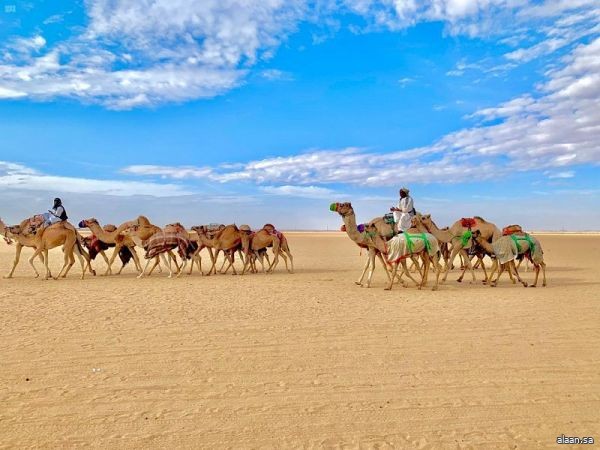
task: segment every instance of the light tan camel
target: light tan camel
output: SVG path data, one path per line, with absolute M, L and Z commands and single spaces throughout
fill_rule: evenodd
M 115 259 L 122 247 L 127 247 L 130 251 L 133 257 L 136 269 L 139 273 L 141 270 L 141 265 L 135 247 L 135 242 L 123 233 L 126 228 L 130 225 L 130 222 L 125 222 L 112 231 L 108 231 L 101 227 L 97 219 L 93 218 L 89 218 L 81 221 L 78 224 L 80 228 L 89 228 L 90 230 L 98 239 L 106 244 L 110 245 L 114 244 L 114 249 L 109 261 L 104 254 L 103 256 L 107 263 L 107 268 L 104 275 L 108 275 L 112 274 L 112 265 Z M 121 274 L 122 267 L 118 273 Z
M 471 247 L 472 241 L 471 236 L 474 231 L 479 230 L 483 238 L 492 242 L 501 236 L 501 230 L 494 224 L 486 221 L 482 218 L 477 216 L 471 219 L 461 219 L 456 222 L 446 230 L 440 229 L 433 221 L 430 215 L 422 215 L 418 219 L 430 233 L 434 235 L 439 242 L 444 242 L 449 244 L 451 248 L 450 256 L 446 266 L 444 276 L 442 282 L 446 281 L 450 268 L 456 256 L 460 254 L 464 261 L 472 276 L 472 283 L 476 282 L 475 273 L 468 254 L 466 250 Z M 458 279 L 462 281 L 462 277 Z
M 538 283 L 540 268 L 543 274 L 542 286 L 546 287 L 546 276 L 545 271 L 546 265 L 543 259 L 543 251 L 541 245 L 537 239 L 524 233 L 502 236 L 496 240 L 491 245 L 477 230 L 473 235 L 474 239 L 480 247 L 488 253 L 495 256 L 490 276 L 487 280 L 492 287 L 496 286 L 501 274 L 506 270 L 514 284 L 512 276 L 513 269 L 518 279 L 526 288 L 528 284 L 520 278 L 515 262 L 516 257 L 523 254 L 533 264 L 535 272 L 535 279 L 531 287 L 536 287 Z M 492 281 L 493 276 L 497 269 L 498 274 L 495 280 Z
M 249 269 L 256 272 L 255 260 L 258 259 L 262 265 L 264 273 L 264 266 L 261 251 L 266 251 L 267 247 L 272 247 L 276 260 L 279 256 L 280 252 L 280 240 L 276 233 L 274 233 L 264 228 L 253 233 L 248 225 L 241 225 L 239 229 L 241 233 L 241 239 L 242 250 L 245 257 L 242 275 Z M 271 263 L 266 273 L 271 273 L 273 265 Z
M 277 230 L 273 225 L 268 223 L 263 226 L 264 231 L 265 230 L 272 235 L 276 235 L 280 241 L 279 253 L 276 253 L 273 249 L 274 256 L 275 258 L 269 267 L 269 271 L 273 272 L 278 263 L 278 256 L 281 256 L 285 263 L 286 269 L 289 273 L 294 273 L 294 268 L 293 257 L 291 253 L 287 238 L 283 233 Z M 288 269 L 288 258 L 290 262 L 290 266 Z
M 30 219 L 26 219 L 18 225 L 7 227 L 3 222 L 0 226 L 3 230 L 2 234 L 17 241 L 17 245 L 15 258 L 11 272 L 4 278 L 12 278 L 16 267 L 20 259 L 21 252 L 23 247 L 31 247 L 36 250 L 29 260 L 29 262 L 35 273 L 36 278 L 40 276 L 34 264 L 35 257 L 39 257 L 45 266 L 46 272 L 44 279 L 48 279 L 51 275 L 47 258 L 48 250 L 62 245 L 64 254 L 64 263 L 58 277 L 65 278 L 75 261 L 74 254 L 76 254 L 82 266 L 82 272 L 87 269 L 94 275 L 96 274 L 91 267 L 90 258 L 80 242 L 80 237 L 73 225 L 67 222 L 60 222 L 47 227 L 37 229 L 35 234 L 31 233 Z M 82 274 L 82 280 L 84 277 L 84 272 Z
M 60 277 L 65 278 L 75 261 L 74 253 L 78 256 L 82 269 L 82 274 L 81 279 L 84 279 L 86 267 L 84 263 L 84 257 L 87 262 L 89 267 L 89 257 L 83 248 L 79 240 L 78 235 L 73 226 L 64 222 L 60 222 L 40 229 L 36 232 L 34 240 L 35 252 L 28 261 L 36 273 L 36 277 L 39 276 L 33 262 L 38 255 L 43 254 L 44 263 L 46 271 L 44 279 L 47 280 L 51 275 L 49 267 L 48 252 L 50 249 L 62 246 L 64 254 L 64 263 L 59 274 L 55 279 Z M 16 236 L 22 234 L 21 227 L 19 225 L 12 227 L 8 227 L 9 235 Z
M 235 276 L 237 273 L 233 264 L 234 262 L 234 253 L 241 248 L 242 234 L 235 224 L 225 226 L 222 230 L 217 231 L 214 235 L 209 234 L 209 229 L 205 226 L 196 226 L 191 228 L 198 234 L 198 241 L 205 246 L 217 251 L 219 250 L 223 250 L 228 263 L 226 271 L 231 267 Z M 216 255 L 208 274 L 216 273 Z
M 405 274 L 421 289 L 427 285 L 429 269 L 431 262 L 436 272 L 436 280 L 432 290 L 437 290 L 439 283 L 439 277 L 442 270 L 439 264 L 439 256 L 440 252 L 438 240 L 431 234 L 426 232 L 423 226 L 413 217 L 410 229 L 389 239 L 385 245 L 387 262 L 392 266 L 392 274 L 386 290 L 391 290 L 397 275 L 398 267 L 402 266 L 402 271 L 401 275 Z M 419 283 L 412 277 L 406 264 L 406 258 L 412 258 L 418 268 L 418 257 L 420 257 L 423 263 L 423 271 L 421 275 L 421 282 Z M 383 239 L 378 234 L 374 233 L 370 239 L 377 240 Z
M 19 233 L 15 234 L 10 234 L 8 228 L 0 218 L 0 235 L 4 236 L 5 241 L 8 245 L 12 244 L 14 239 L 16 241 L 15 256 L 12 268 L 8 275 L 3 277 L 7 279 L 12 278 L 15 270 L 19 262 L 23 247 L 28 247 L 35 248 L 35 234 L 22 234 L 20 231 L 22 226 L 19 226 Z M 42 253 L 39 257 L 42 263 L 44 262 Z M 36 277 L 39 277 L 39 274 L 35 268 L 36 272 Z
M 361 248 L 368 250 L 368 257 L 360 278 L 354 283 L 363 287 L 363 280 L 368 269 L 370 269 L 367 279 L 367 287 L 370 287 L 375 266 L 375 259 L 378 257 L 390 281 L 390 274 L 387 265 L 382 256 L 386 251 L 384 238 L 375 240 L 370 238 L 365 231 L 359 233 L 354 210 L 350 202 L 344 203 L 332 203 L 330 206 L 330 211 L 336 212 L 341 216 L 345 226 L 345 230 L 349 238 L 357 244 Z M 378 234 L 377 232 L 369 231 L 372 234 Z M 375 228 L 374 224 L 371 228 Z

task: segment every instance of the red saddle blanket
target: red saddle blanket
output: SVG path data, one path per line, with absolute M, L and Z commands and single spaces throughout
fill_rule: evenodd
M 502 234 L 505 235 L 510 235 L 518 233 L 523 233 L 522 227 L 519 225 L 514 224 L 516 225 L 510 225 L 503 228 Z
M 476 224 L 476 220 L 473 218 L 462 218 L 461 221 L 461 226 L 462 226 L 469 229 L 475 226 Z

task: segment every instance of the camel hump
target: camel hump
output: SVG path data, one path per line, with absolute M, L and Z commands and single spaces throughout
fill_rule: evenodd
M 116 231 L 117 227 L 115 225 L 111 224 L 106 224 L 103 228 L 104 231 L 107 232 L 112 232 Z
M 474 218 L 482 222 L 487 223 L 487 221 L 483 218 L 480 216 L 474 216 Z

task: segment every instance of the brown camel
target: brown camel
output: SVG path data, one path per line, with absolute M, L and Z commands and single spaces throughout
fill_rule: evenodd
M 501 230 L 494 224 L 486 221 L 482 218 L 477 216 L 473 218 L 461 219 L 457 221 L 451 226 L 447 230 L 441 229 L 433 222 L 430 215 L 423 215 L 418 218 L 428 231 L 432 234 L 441 242 L 448 243 L 451 248 L 451 253 L 445 269 L 445 273 L 442 282 L 446 281 L 447 276 L 453 261 L 458 254 L 462 255 L 464 261 L 472 276 L 472 282 L 476 281 L 475 273 L 468 254 L 466 250 L 470 248 L 472 243 L 472 233 L 478 229 L 481 233 L 482 237 L 492 243 L 501 236 Z
M 268 247 L 272 247 L 276 260 L 280 253 L 280 240 L 276 233 L 274 233 L 264 228 L 253 233 L 248 225 L 241 225 L 239 228 L 242 238 L 241 242 L 244 256 L 245 254 L 244 265 L 242 275 L 250 268 L 254 272 L 256 272 L 255 262 L 257 258 L 261 263 L 264 271 L 263 257 Z M 273 265 L 271 263 L 266 273 L 271 273 Z M 264 251 L 263 255 L 260 251 Z
M 196 226 L 191 228 L 198 234 L 198 241 L 207 247 L 218 251 L 223 250 L 228 263 L 226 271 L 231 267 L 235 276 L 237 273 L 233 264 L 234 262 L 234 255 L 237 250 L 241 248 L 242 234 L 236 225 L 232 224 L 226 226 L 212 235 L 206 226 Z M 216 256 L 215 256 L 208 274 L 216 273 Z
M 345 226 L 345 230 L 349 238 L 353 241 L 361 248 L 368 250 L 368 258 L 359 280 L 354 283 L 361 286 L 366 272 L 370 269 L 367 279 L 367 287 L 370 287 L 375 266 L 375 258 L 379 258 L 389 280 L 390 280 L 390 274 L 386 263 L 381 255 L 386 253 L 385 242 L 383 238 L 375 240 L 370 238 L 368 234 L 378 234 L 371 231 L 359 231 L 357 226 L 355 213 L 350 202 L 344 203 L 331 203 L 330 210 L 338 213 L 342 218 Z M 369 228 L 375 228 L 375 224 L 373 226 Z
M 543 274 L 542 286 L 546 287 L 546 276 L 545 271 L 546 265 L 543 259 L 543 251 L 541 245 L 537 239 L 525 233 L 514 234 L 500 237 L 491 244 L 486 240 L 480 232 L 475 231 L 473 237 L 477 244 L 483 248 L 486 252 L 495 256 L 491 274 L 488 280 L 491 286 L 496 286 L 501 274 L 506 270 L 512 280 L 513 269 L 519 281 L 526 287 L 529 285 L 520 278 L 514 262 L 519 255 L 523 255 L 532 262 L 535 272 L 535 279 L 531 287 L 536 287 L 538 283 L 540 268 Z M 498 274 L 495 280 L 491 281 L 496 270 L 498 270 Z
M 108 275 L 112 274 L 112 265 L 116 257 L 120 252 L 123 247 L 127 247 L 133 257 L 136 268 L 138 272 L 141 271 L 141 265 L 135 247 L 134 241 L 129 237 L 124 235 L 124 230 L 130 225 L 129 221 L 122 224 L 117 228 L 111 231 L 108 231 L 101 227 L 97 219 L 91 218 L 79 222 L 79 227 L 83 228 L 87 227 L 102 242 L 110 246 L 114 246 L 114 250 L 111 257 L 107 262 L 107 268 L 104 275 Z M 122 269 L 117 272 L 120 274 Z M 107 258 L 103 255 L 106 261 Z
M 124 234 L 132 237 L 135 242 L 146 250 L 145 258 L 147 259 L 147 263 L 138 277 L 139 278 L 146 276 L 146 272 L 150 263 L 154 260 L 154 264 L 148 274 L 150 276 L 159 263 L 159 258 L 162 258 L 163 262 L 167 267 L 169 271 L 168 278 L 173 278 L 172 266 L 167 260 L 165 255 L 169 255 L 174 259 L 172 255 L 172 250 L 177 248 L 183 262 L 180 269 L 175 260 L 177 278 L 181 275 L 196 248 L 190 242 L 187 238 L 187 233 L 184 234 L 178 231 L 164 231 L 158 227 L 150 224 L 140 225 L 134 221 L 124 230 Z
M 283 233 L 279 231 L 271 224 L 265 224 L 263 227 L 264 230 L 273 235 L 277 236 L 280 241 L 279 253 L 277 254 L 273 249 L 274 256 L 275 258 L 269 267 L 269 271 L 273 272 L 278 263 L 278 256 L 281 256 L 283 258 L 286 268 L 289 273 L 293 273 L 294 271 L 293 257 L 290 250 L 287 238 Z M 288 257 L 290 262 L 290 268 L 288 268 Z
M 90 260 L 94 261 L 98 254 L 102 256 L 107 265 L 109 265 L 109 260 L 106 255 L 105 251 L 116 246 L 115 243 L 109 244 L 102 241 L 92 234 L 83 238 L 83 244 L 89 252 Z M 117 274 L 118 276 L 122 271 L 123 269 L 134 256 L 128 246 L 123 245 L 119 252 L 119 257 L 121 261 L 122 265 Z M 117 229 L 116 225 L 108 224 L 102 227 L 105 232 L 110 233 Z

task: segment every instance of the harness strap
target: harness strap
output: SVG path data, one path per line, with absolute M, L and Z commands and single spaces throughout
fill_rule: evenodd
M 413 253 L 414 247 L 414 243 L 412 239 L 417 238 L 419 238 L 423 240 L 425 249 L 429 254 L 431 251 L 431 244 L 428 239 L 425 233 L 414 234 L 404 233 L 402 233 L 406 236 L 407 246 L 407 247 L 410 253 Z
M 528 244 L 530 253 L 534 253 L 535 249 L 535 244 L 531 238 L 527 233 L 523 236 L 517 236 L 513 234 L 510 235 L 510 236 L 517 248 L 518 253 L 523 253 L 523 252 L 522 248 L 518 241 L 526 241 Z

